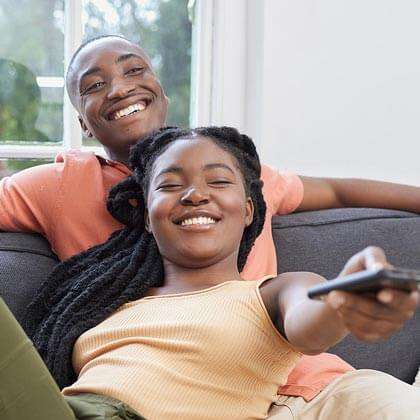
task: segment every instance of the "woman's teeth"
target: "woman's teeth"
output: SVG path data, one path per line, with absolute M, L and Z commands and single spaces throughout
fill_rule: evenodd
M 144 110 L 147 106 L 143 103 L 139 103 L 137 104 L 131 105 L 126 108 L 123 109 L 116 112 L 113 117 L 113 120 L 117 120 L 123 117 L 131 114 L 135 112 L 139 112 Z
M 213 219 L 209 217 L 196 217 L 198 218 L 194 218 L 183 220 L 181 223 L 182 226 L 195 225 L 213 224 L 217 222 Z

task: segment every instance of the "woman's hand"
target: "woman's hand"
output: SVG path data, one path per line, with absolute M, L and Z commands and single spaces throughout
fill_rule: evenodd
M 376 298 L 362 295 L 339 291 L 332 291 L 327 296 L 325 302 L 337 312 L 346 328 L 357 338 L 363 341 L 373 342 L 388 338 L 402 327 L 405 321 L 412 317 L 419 301 L 419 291 L 409 293 L 388 288 L 380 291 L 376 294 Z M 377 269 L 381 267 L 390 267 L 383 250 L 377 247 L 369 247 L 354 256 L 349 260 L 340 274 L 342 276 L 366 269 Z

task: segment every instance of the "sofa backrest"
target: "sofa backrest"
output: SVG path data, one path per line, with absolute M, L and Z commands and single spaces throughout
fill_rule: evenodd
M 273 218 L 273 237 L 276 244 L 279 272 L 294 271 L 314 271 L 330 279 L 336 276 L 349 257 L 368 245 L 377 245 L 383 247 L 394 265 L 420 269 L 420 217 L 410 213 L 370 209 L 338 209 L 294 214 Z M 18 233 L 4 233 L 0 234 L 0 293 L 19 321 L 22 322 L 26 307 L 57 261 L 46 240 L 38 235 Z M 330 351 L 339 355 L 355 367 L 377 369 L 391 374 L 407 382 L 413 381 L 420 359 L 420 308 L 413 319 L 408 321 L 403 329 L 388 341 L 376 344 L 365 344 L 348 337 Z

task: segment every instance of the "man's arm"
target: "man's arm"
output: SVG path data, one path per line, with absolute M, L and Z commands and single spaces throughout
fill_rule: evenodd
M 37 232 L 48 236 L 48 233 L 53 223 L 55 204 L 59 196 L 59 188 L 61 180 L 62 164 L 46 164 L 27 169 L 5 178 L 0 181 L 0 230 L 5 231 Z
M 344 179 L 307 177 L 301 176 L 301 178 L 304 188 L 303 200 L 295 211 L 307 211 L 333 208 L 354 207 L 367 207 L 403 210 L 418 213 L 420 213 L 420 188 L 406 185 L 384 182 L 359 179 Z

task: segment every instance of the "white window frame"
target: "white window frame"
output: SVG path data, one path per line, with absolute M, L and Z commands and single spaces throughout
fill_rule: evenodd
M 261 136 L 260 117 L 263 111 L 261 105 L 261 68 L 263 49 L 263 12 L 264 8 L 261 0 L 197 0 L 189 2 L 194 3 L 193 38 L 193 48 L 191 106 L 191 126 L 218 125 L 226 125 L 233 126 L 253 137 L 254 141 L 258 144 Z
M 230 125 L 249 133 L 258 141 L 256 107 L 257 101 L 246 100 L 258 96 L 258 79 L 256 72 L 257 67 L 252 59 L 261 44 L 258 35 L 260 19 L 256 19 L 261 8 L 260 0 L 190 0 L 189 7 L 193 20 L 192 48 L 194 53 L 192 61 L 190 122 L 192 126 L 217 125 Z M 59 152 L 70 149 L 80 149 L 92 151 L 104 156 L 103 147 L 87 147 L 82 145 L 82 132 L 75 111 L 65 91 L 64 98 L 63 121 L 63 143 L 57 146 L 37 144 L 19 145 L 0 145 L 0 158 L 28 158 L 51 159 Z M 82 15 L 83 7 L 82 0 L 65 0 L 65 41 L 64 56 L 66 69 L 73 54 L 82 41 L 83 33 Z
M 25 144 L 12 144 L 0 145 L 0 158 L 41 159 L 53 159 L 57 153 L 70 149 L 82 149 L 86 151 L 92 151 L 97 154 L 104 155 L 104 151 L 102 147 L 92 147 L 82 146 L 82 133 L 80 125 L 77 118 L 77 114 L 72 105 L 65 89 L 64 90 L 63 113 L 63 143 L 59 145 Z M 83 36 L 82 14 L 83 8 L 82 0 L 66 0 L 64 13 L 65 17 L 64 32 L 64 64 L 66 69 L 73 54 L 81 43 Z M 61 81 L 53 80 L 57 87 Z M 46 84 L 49 80 L 41 80 Z

